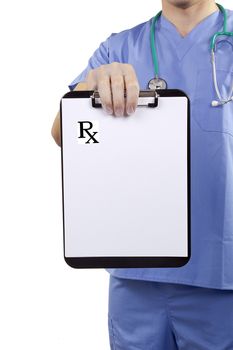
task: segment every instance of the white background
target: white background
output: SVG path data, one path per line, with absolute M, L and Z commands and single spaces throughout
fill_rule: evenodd
M 60 149 L 51 138 L 51 127 L 59 106 L 60 99 L 68 90 L 67 85 L 86 67 L 87 61 L 97 47 L 113 32 L 118 32 L 148 20 L 160 10 L 161 1 L 133 2 L 119 0 L 115 2 L 107 0 L 89 1 L 68 0 L 10 1 L 1 6 L 0 22 L 1 36 L 1 122 L 0 135 L 1 157 L 1 176 L 0 186 L 1 204 L 1 237 L 0 272 L 1 282 L 0 315 L 1 327 L 0 348 L 6 350 L 17 349 L 32 350 L 43 349 L 70 350 L 109 349 L 107 322 L 108 298 L 108 274 L 104 269 L 94 270 L 75 270 L 67 266 L 63 259 L 62 204 L 61 179 L 61 160 Z M 220 2 L 228 8 L 233 8 L 230 0 Z

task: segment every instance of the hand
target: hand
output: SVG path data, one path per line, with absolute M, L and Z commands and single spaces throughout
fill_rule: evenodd
M 113 114 L 113 111 L 116 116 L 129 115 L 135 112 L 138 102 L 140 88 L 134 69 L 132 65 L 123 63 L 113 62 L 114 63 L 102 65 L 96 68 L 89 71 L 86 78 L 87 88 L 89 90 L 97 90 L 99 93 L 101 102 L 104 109 L 108 114 Z M 126 98 L 124 98 L 124 88 L 126 91 Z

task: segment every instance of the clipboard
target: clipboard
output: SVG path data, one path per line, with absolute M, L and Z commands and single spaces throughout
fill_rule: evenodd
M 65 94 L 60 101 L 61 159 L 62 191 L 63 234 L 64 258 L 67 264 L 74 268 L 118 268 L 179 267 L 185 265 L 191 257 L 191 236 L 190 143 L 190 102 L 188 97 L 183 91 L 176 89 L 159 90 L 140 90 L 138 100 L 138 105 L 134 114 L 120 117 L 107 114 L 103 109 L 98 91 L 72 91 Z

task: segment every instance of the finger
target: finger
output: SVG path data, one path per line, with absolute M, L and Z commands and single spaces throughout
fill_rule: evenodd
M 81 82 L 77 83 L 77 84 L 73 90 L 76 91 L 88 90 L 87 84 L 84 80 L 84 82 Z
M 139 83 L 135 72 L 132 66 L 128 64 L 124 64 L 122 67 L 124 75 L 126 92 L 126 111 L 128 115 L 129 115 L 135 112 L 138 102 L 139 95 L 140 89 Z
M 104 66 L 100 67 L 99 67 L 97 71 L 97 82 L 98 90 L 103 109 L 109 114 L 112 114 L 113 112 L 113 107 L 111 89 L 110 77 L 109 75 L 104 68 Z
M 87 84 L 87 89 L 90 90 L 96 90 L 97 88 L 96 74 L 94 69 L 90 69 L 88 73 L 85 80 Z
M 117 73 L 112 73 L 110 77 L 111 81 L 112 98 L 113 102 L 113 106 L 114 112 L 116 116 L 122 116 L 124 112 L 124 106 L 125 102 L 124 97 L 124 91 L 125 85 L 123 76 L 121 72 Z

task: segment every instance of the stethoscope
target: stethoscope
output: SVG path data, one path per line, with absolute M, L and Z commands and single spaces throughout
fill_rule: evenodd
M 211 48 L 211 54 L 212 70 L 214 86 L 218 99 L 219 100 L 213 100 L 211 104 L 214 107 L 233 101 L 233 80 L 229 95 L 227 99 L 224 99 L 221 95 L 218 86 L 216 72 L 215 54 L 216 48 L 216 40 L 218 36 L 224 35 L 229 36 L 233 36 L 233 32 L 227 32 L 227 16 L 225 8 L 221 4 L 217 4 L 224 17 L 223 30 L 224 31 L 216 32 L 211 39 L 210 50 Z M 159 77 L 158 73 L 159 69 L 158 66 L 158 62 L 155 44 L 155 24 L 162 12 L 161 10 L 157 15 L 153 18 L 150 30 L 150 39 L 152 55 L 154 67 L 155 77 L 148 82 L 148 88 L 152 90 L 161 89 L 167 89 L 167 84 L 165 80 Z

